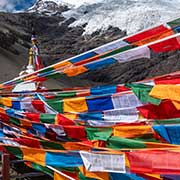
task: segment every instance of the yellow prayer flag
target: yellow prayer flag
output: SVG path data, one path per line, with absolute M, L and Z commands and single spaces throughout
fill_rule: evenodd
M 90 172 L 85 169 L 85 167 L 79 167 L 80 170 L 85 177 L 94 178 L 98 180 L 109 180 L 109 173 L 105 172 Z
M 57 70 L 65 69 L 66 68 L 71 66 L 73 64 L 71 62 L 67 61 L 63 62 L 61 62 L 57 64 L 56 64 L 52 67 Z
M 0 107 L 0 113 L 2 114 L 6 114 L 6 113 L 5 109 Z
M 32 122 L 28 120 L 23 120 L 19 121 L 21 122 L 21 127 L 32 127 Z
M 40 149 L 30 148 L 26 148 L 22 147 L 21 149 L 23 153 L 23 160 L 25 160 L 39 164 L 43 166 L 45 166 L 45 151 Z
M 148 176 L 149 176 L 150 180 L 152 178 L 155 180 L 155 179 L 158 180 L 163 180 L 163 178 L 161 178 L 161 176 L 157 174 L 144 174 Z
M 12 99 L 7 97 L 3 97 L 0 99 L 0 103 L 4 105 L 4 106 L 11 107 L 12 107 Z
M 173 105 L 175 106 L 177 110 L 180 110 L 180 101 L 172 101 Z
M 137 137 L 144 134 L 152 134 L 153 132 L 152 127 L 150 126 L 117 126 L 113 128 L 113 132 L 114 136 L 116 136 L 124 138 L 130 138 Z
M 64 112 L 84 112 L 88 110 L 88 109 L 85 97 L 80 97 L 76 98 L 70 98 L 62 100 L 64 101 L 63 105 L 64 109 Z
M 66 178 L 66 177 L 55 172 L 54 175 L 54 180 L 69 180 L 69 178 Z
M 63 114 L 63 116 L 71 120 L 75 120 L 79 117 L 78 116 L 77 114 L 76 114 L 67 113 Z
M 180 86 L 178 85 L 155 85 L 152 89 L 149 95 L 155 98 L 164 99 L 168 99 L 178 101 L 180 101 Z
M 29 81 L 37 78 L 37 76 L 36 75 L 32 75 L 28 77 L 25 77 L 24 81 Z
M 91 150 L 92 147 L 82 143 L 76 142 L 65 142 L 63 145 L 63 147 L 67 150 L 74 150 L 72 151 L 76 150 L 80 150 L 87 151 Z
M 88 69 L 83 66 L 76 66 L 74 67 L 65 69 L 63 72 L 68 76 L 71 77 L 76 76 L 84 72 L 88 71 Z

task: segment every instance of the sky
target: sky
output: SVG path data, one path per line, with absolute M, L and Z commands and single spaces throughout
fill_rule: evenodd
M 0 11 L 11 12 L 13 12 L 26 9 L 32 6 L 36 1 L 37 0 L 0 0 Z M 61 0 L 67 3 L 75 5 L 77 7 L 81 5 L 86 2 L 86 3 L 90 3 L 99 2 L 103 0 Z
M 11 12 L 19 11 L 20 10 L 27 9 L 27 8 L 32 6 L 36 0 L 0 0 L 0 11 Z
M 86 3 L 90 3 L 91 4 L 96 2 L 100 2 L 104 0 L 63 0 L 63 1 L 68 3 L 71 4 L 76 5 L 74 6 L 79 6 L 86 2 Z

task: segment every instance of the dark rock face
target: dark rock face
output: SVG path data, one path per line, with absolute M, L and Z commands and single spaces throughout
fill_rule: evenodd
M 46 15 L 61 15 L 62 12 L 69 10 L 68 6 L 64 4 L 59 5 L 56 3 L 52 1 L 47 1 L 39 0 L 34 4 L 35 5 L 26 11 L 29 12 L 34 12 Z
M 0 47 L 3 51 L 0 51 L 0 59 L 2 63 L 4 57 L 8 58 L 7 64 L 13 63 L 13 65 L 8 67 L 11 72 L 8 74 L 4 67 L 0 67 L 1 71 L 0 81 L 6 81 L 17 76 L 22 66 L 27 64 L 28 60 L 28 49 L 31 45 L 30 43 L 32 28 L 36 31 L 43 61 L 45 65 L 49 65 L 76 55 L 125 36 L 127 32 L 122 32 L 119 28 L 111 27 L 106 31 L 102 31 L 96 32 L 91 35 L 82 36 L 83 32 L 84 32 L 83 27 L 68 27 L 75 19 L 73 18 L 65 19 L 61 16 L 47 16 L 30 13 L 11 14 L 5 13 L 0 13 Z M 154 54 L 152 59 L 142 59 L 120 64 L 115 64 L 102 69 L 86 73 L 74 78 L 69 78 L 57 79 L 66 86 L 79 86 L 109 84 L 130 82 L 144 79 L 144 78 L 156 76 L 180 70 L 180 65 L 179 61 L 180 57 L 180 51 L 171 52 L 160 54 Z M 7 53 L 2 57 L 4 51 L 6 52 Z M 7 63 L 4 62 L 2 65 Z
M 93 81 L 93 85 L 106 84 L 119 84 L 139 81 L 144 79 L 166 74 L 173 72 L 179 71 L 180 69 L 180 51 L 178 50 L 179 51 L 174 51 L 166 53 L 161 53 L 154 55 L 152 55 L 152 59 L 138 59 L 130 62 L 122 63 L 118 63 L 111 65 L 106 68 L 101 69 L 85 73 L 85 74 L 79 76 L 80 79 L 87 79 L 92 83 Z
M 47 64 L 52 64 L 56 58 L 62 60 L 68 57 L 71 57 L 78 54 L 109 42 L 124 36 L 126 32 L 123 32 L 117 28 L 110 27 L 107 31 L 103 32 L 97 32 L 89 36 L 82 36 L 83 32 L 83 27 L 76 27 L 72 28 L 68 27 L 75 19 L 71 18 L 66 21 L 63 17 L 53 16 L 46 16 L 34 14 L 26 13 L 16 14 L 0 13 L 0 26 L 1 24 L 0 33 L 0 40 L 1 44 L 0 45 L 2 48 L 11 50 L 11 47 L 16 43 L 20 44 L 26 48 L 30 48 L 30 42 L 32 27 L 36 32 L 39 40 L 42 56 L 48 56 Z
M 75 19 L 73 18 L 65 19 L 61 16 L 47 16 L 30 13 L 8 14 L 10 13 L 0 13 L 0 47 L 7 52 L 11 53 L 11 55 L 16 56 L 17 60 L 16 63 L 18 67 L 20 66 L 26 65 L 28 61 L 28 50 L 31 44 L 30 43 L 32 28 L 32 26 L 36 33 L 39 40 L 39 45 L 41 52 L 42 58 L 46 66 L 76 55 L 119 38 L 124 36 L 126 32 L 123 32 L 117 28 L 110 27 L 106 32 L 97 32 L 89 36 L 82 36 L 83 32 L 84 32 L 83 27 L 76 27 L 72 28 L 68 27 Z M 6 81 L 17 76 L 20 68 L 18 72 L 16 68 L 16 71 L 10 76 L 3 76 L 3 73 L 8 73 L 1 71 L 0 81 Z M 4 58 L 0 56 L 1 62 Z M 14 61 L 12 58 L 8 63 L 12 63 L 10 61 Z M 13 68 L 10 70 L 13 71 Z M 2 54 L 2 50 L 0 54 Z

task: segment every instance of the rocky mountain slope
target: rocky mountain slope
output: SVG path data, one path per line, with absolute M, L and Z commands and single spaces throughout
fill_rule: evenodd
M 1 82 L 9 80 L 17 76 L 23 65 L 27 65 L 28 61 L 28 50 L 31 44 L 30 43 L 32 28 L 36 31 L 39 42 L 42 58 L 45 65 L 49 65 L 73 56 L 103 44 L 119 38 L 125 35 L 125 32 L 123 32 L 117 28 L 110 27 L 105 33 L 97 32 L 91 35 L 86 37 L 82 36 L 84 31 L 82 26 L 78 26 L 74 28 L 68 27 L 69 24 L 75 20 L 72 18 L 65 21 L 64 17 L 56 16 L 47 16 L 39 15 L 32 13 L 22 13 L 16 14 L 4 13 L 0 13 L 0 47 L 2 50 L 0 51 L 1 71 L 0 80 Z M 59 25 L 60 21 L 62 23 Z
M 47 15 L 57 15 L 55 16 L 61 15 L 62 12 L 67 11 L 71 8 L 71 7 L 72 6 L 67 3 L 65 3 L 59 0 L 38 0 L 33 6 L 28 9 L 27 8 L 27 12 L 37 13 Z
M 49 2 L 48 4 L 43 4 L 44 10 L 42 13 L 41 4 L 37 4 L 30 9 L 25 13 L 18 13 L 14 14 L 8 13 L 0 13 L 0 44 L 1 52 L 0 50 L 1 71 L 0 80 L 1 82 L 9 80 L 17 76 L 22 66 L 27 64 L 28 60 L 28 49 L 30 46 L 30 41 L 32 29 L 36 31 L 39 41 L 42 58 L 46 66 L 57 62 L 76 55 L 96 47 L 120 38 L 126 35 L 126 30 L 122 31 L 119 27 L 109 26 L 102 29 L 97 29 L 90 34 L 86 33 L 86 29 L 89 24 L 88 22 L 84 23 L 76 23 L 79 21 L 77 16 L 72 15 L 67 17 L 63 14 L 72 12 L 72 8 L 70 11 L 66 11 L 71 7 L 67 5 L 58 5 Z M 176 71 L 180 69 L 180 62 L 179 64 L 180 55 L 179 51 L 156 55 L 152 60 L 144 59 L 127 63 L 113 65 L 103 69 L 83 74 L 76 78 L 60 79 L 60 84 L 64 86 L 69 86 L 92 85 L 111 83 L 122 83 L 144 79 L 144 78 Z M 81 12 L 86 16 L 90 12 L 86 8 Z M 100 6 L 100 3 L 92 5 L 87 5 L 87 7 Z M 38 0 L 39 3 L 47 0 Z M 40 10 L 39 12 L 38 6 Z

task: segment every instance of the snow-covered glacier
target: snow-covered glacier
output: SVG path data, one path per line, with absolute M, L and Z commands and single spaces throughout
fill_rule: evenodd
M 78 26 L 83 26 L 85 31 L 84 34 L 91 34 L 98 30 L 107 30 L 110 26 L 117 27 L 122 30 L 127 32 L 127 34 L 132 34 L 136 32 L 147 28 L 167 21 L 175 18 L 180 17 L 180 0 L 92 0 L 94 1 L 86 0 L 53 0 L 38 0 L 39 4 L 38 10 L 43 11 L 43 7 L 47 9 L 47 3 L 53 2 L 53 5 L 55 2 L 58 6 L 67 5 L 69 8 L 69 10 L 62 13 L 63 16 L 67 19 L 73 17 L 77 20 L 70 25 L 71 27 Z
M 69 26 L 77 26 L 87 24 L 85 28 L 85 33 L 90 34 L 98 30 L 106 30 L 110 26 L 118 27 L 122 30 L 126 30 L 128 34 L 131 34 L 157 24 L 162 23 L 180 16 L 180 0 L 123 0 L 105 0 L 99 3 L 88 5 L 83 5 L 77 8 L 75 8 L 63 13 L 63 15 L 67 18 L 74 16 L 77 20 Z

